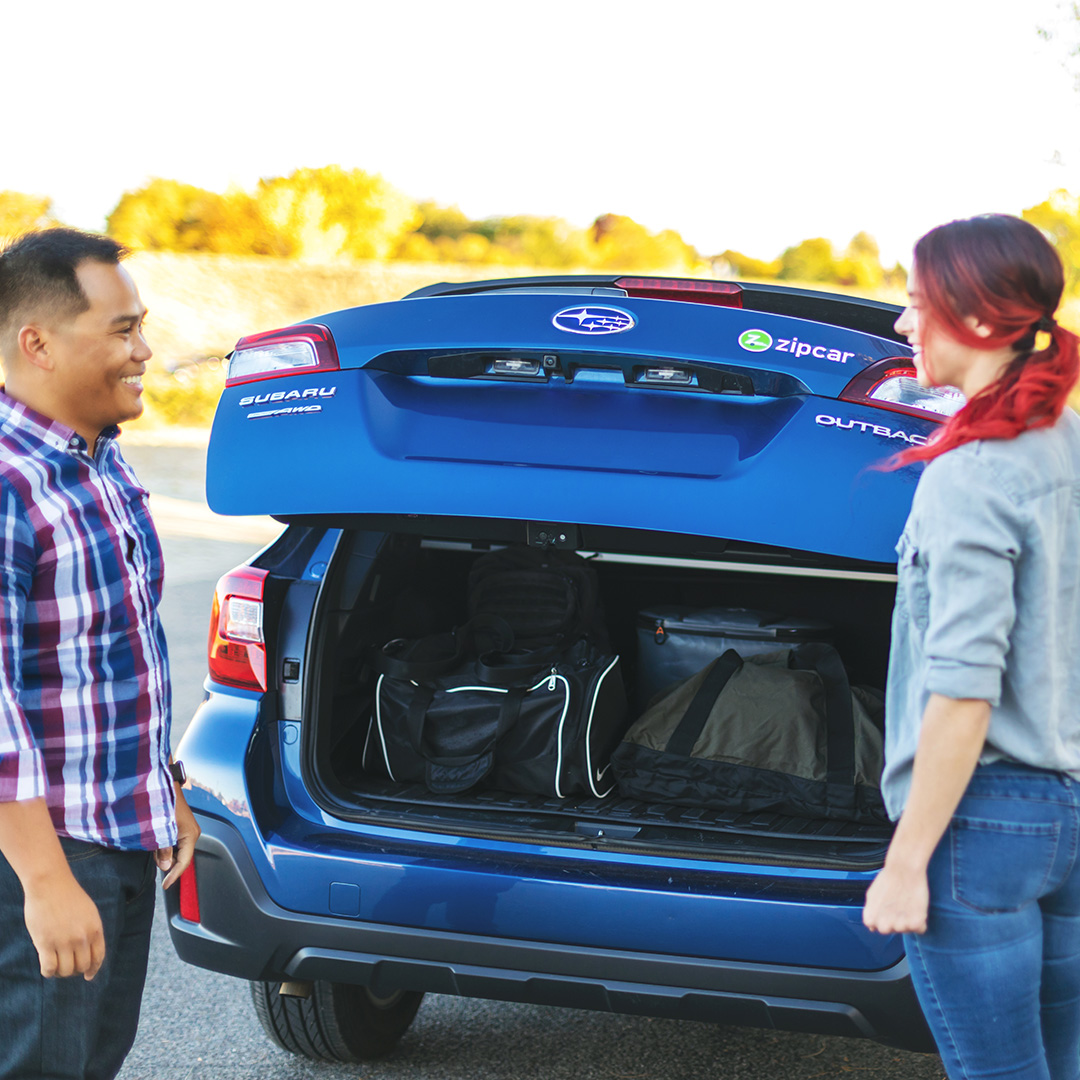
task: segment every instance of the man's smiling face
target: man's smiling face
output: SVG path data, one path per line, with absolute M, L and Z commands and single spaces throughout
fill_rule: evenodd
M 143 411 L 141 379 L 152 353 L 141 331 L 146 312 L 132 278 L 122 266 L 86 260 L 77 267 L 78 280 L 90 306 L 74 318 L 50 330 L 48 349 L 52 365 L 52 394 L 57 406 L 54 418 L 67 424 L 86 439 L 91 451 L 98 434 L 106 427 L 139 417 Z

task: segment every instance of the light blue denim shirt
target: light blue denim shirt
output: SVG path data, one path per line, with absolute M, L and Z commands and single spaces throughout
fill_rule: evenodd
M 913 758 L 929 694 L 989 701 L 993 709 L 981 764 L 1007 759 L 1080 777 L 1080 417 L 1068 408 L 1055 426 L 1026 432 L 1013 440 L 989 440 L 966 444 L 929 462 L 920 480 L 898 549 L 899 560 L 886 700 L 886 765 L 881 789 L 892 818 L 898 818 L 909 794 Z

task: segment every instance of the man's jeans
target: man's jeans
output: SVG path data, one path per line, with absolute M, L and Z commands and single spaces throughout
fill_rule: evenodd
M 951 1080 L 994 1077 L 998 1080 L 1078 1080 L 1080 1068 L 1080 783 L 1057 773 L 1002 762 L 978 768 L 929 866 L 930 908 L 927 934 L 904 936 L 916 989 Z
M 97 976 L 89 983 L 81 975 L 65 978 L 42 979 L 38 957 L 24 924 L 22 887 L 6 860 L 0 855 L 0 1014 L 4 1033 L 0 1039 L 0 1079 L 9 1080 L 36 1078 L 75 1080 L 111 1080 L 119 1070 L 135 1038 L 146 970 L 156 891 L 153 853 L 119 851 L 64 838 L 60 839 L 76 879 L 98 906 L 104 927 L 106 959 Z

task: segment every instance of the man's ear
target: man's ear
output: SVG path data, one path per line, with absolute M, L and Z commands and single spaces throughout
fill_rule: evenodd
M 33 323 L 22 327 L 17 336 L 17 348 L 20 355 L 36 367 L 50 372 L 53 368 L 53 361 L 49 351 L 48 332 L 43 328 Z

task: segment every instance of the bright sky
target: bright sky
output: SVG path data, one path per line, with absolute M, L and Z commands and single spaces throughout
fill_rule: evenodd
M 0 2 L 0 187 L 51 195 L 65 221 L 97 229 L 120 195 L 156 174 L 216 189 L 332 162 L 380 173 L 411 196 L 459 206 L 472 217 L 518 213 L 559 216 L 583 226 L 605 211 L 626 214 L 654 229 L 674 228 L 705 254 L 731 247 L 766 259 L 804 238 L 823 235 L 841 245 L 862 229 L 878 238 L 885 261 L 907 261 L 914 239 L 940 221 L 989 210 L 1019 212 L 1061 187 L 1080 195 L 1080 61 L 1064 64 L 1080 33 L 1066 0 L 549 0 L 368 0 L 281 2 L 118 0 Z M 1038 27 L 1059 31 L 1048 43 Z

